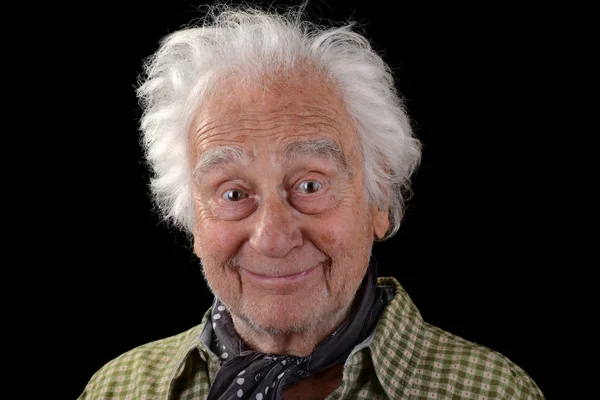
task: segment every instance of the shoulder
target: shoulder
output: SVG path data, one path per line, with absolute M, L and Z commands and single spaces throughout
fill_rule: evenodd
M 163 339 L 151 342 L 132 349 L 112 360 L 99 369 L 91 378 L 78 400 L 89 400 L 98 398 L 113 399 L 130 398 L 126 396 L 134 393 L 138 395 L 140 391 L 150 394 L 168 390 L 169 383 L 172 379 L 178 366 L 186 356 L 189 347 L 193 347 L 200 335 L 203 323 L 179 334 Z
M 419 349 L 418 360 L 412 381 L 415 388 L 420 390 L 443 389 L 448 394 L 485 399 L 495 398 L 536 399 L 544 399 L 543 395 L 538 387 L 523 369 L 501 354 L 483 346 L 466 340 L 424 322 L 423 327 L 423 342 Z M 439 385 L 433 385 L 437 381 Z
M 426 323 L 407 293 L 394 278 L 379 278 L 378 286 L 393 291 L 393 297 L 386 307 L 375 333 L 371 348 L 376 366 L 382 383 L 390 383 L 389 387 L 397 391 L 398 389 L 417 398 L 432 398 L 461 397 L 483 399 L 544 399 L 543 395 L 535 383 L 523 369 L 501 354 L 476 343 L 469 341 Z

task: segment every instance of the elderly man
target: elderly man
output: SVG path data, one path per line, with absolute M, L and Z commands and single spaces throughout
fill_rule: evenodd
M 138 91 L 145 108 L 141 126 L 147 158 L 153 172 L 152 191 L 165 219 L 189 233 L 215 300 L 200 325 L 178 335 L 138 347 L 110 362 L 93 376 L 80 399 L 177 399 L 474 398 L 536 399 L 544 396 L 524 371 L 501 355 L 424 323 L 406 292 L 394 278 L 377 278 L 375 267 L 369 263 L 373 242 L 391 237 L 398 229 L 402 216 L 403 196 L 420 157 L 419 143 L 414 137 L 387 66 L 363 38 L 348 27 L 324 30 L 301 21 L 298 14 L 278 15 L 255 10 L 219 9 L 206 24 L 172 33 L 146 65 L 146 75 Z

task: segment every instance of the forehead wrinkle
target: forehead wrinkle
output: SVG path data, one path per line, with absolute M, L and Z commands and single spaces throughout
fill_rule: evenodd
M 264 120 L 258 119 L 245 118 L 226 123 L 220 123 L 212 122 L 203 124 L 196 132 L 192 139 L 194 147 L 201 148 L 205 142 L 212 142 L 220 138 L 243 142 L 247 140 L 263 140 L 270 141 L 273 137 L 282 136 L 286 137 L 288 133 L 301 131 L 305 135 L 319 136 L 320 133 L 328 132 L 337 136 L 341 136 L 340 126 L 333 119 L 325 117 L 301 117 L 290 113 L 290 116 L 295 116 L 296 122 L 277 115 Z M 307 143 L 307 148 L 298 147 L 298 151 L 302 151 L 307 154 L 335 156 L 340 163 L 340 166 L 346 167 L 346 164 L 342 163 L 344 153 L 335 141 L 317 143 L 319 140 L 314 140 L 314 147 Z M 266 122 L 272 122 L 267 126 L 259 126 Z
M 306 113 L 300 112 L 290 113 L 264 113 L 253 115 L 252 117 L 246 116 L 236 118 L 230 121 L 215 121 L 199 125 L 196 131 L 196 135 L 201 141 L 215 135 L 222 135 L 242 130 L 255 131 L 260 131 L 286 127 L 291 126 L 296 127 L 321 129 L 321 127 L 325 127 L 329 129 L 338 131 L 340 124 L 336 119 L 326 115 L 320 115 L 313 113 Z M 263 127 L 257 127 L 257 124 L 273 125 L 266 129 Z

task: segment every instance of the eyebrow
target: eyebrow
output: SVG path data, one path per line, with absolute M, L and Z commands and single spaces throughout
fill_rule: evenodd
M 196 178 L 210 172 L 220 166 L 233 163 L 236 163 L 244 165 L 248 165 L 254 157 L 247 154 L 243 148 L 235 146 L 220 146 L 208 150 L 203 153 L 193 171 L 192 176 Z
M 290 142 L 284 147 L 283 155 L 288 159 L 300 156 L 306 156 L 332 159 L 344 172 L 350 172 L 348 160 L 338 143 L 329 138 L 318 138 L 320 139 L 306 140 L 298 140 Z
M 347 159 L 338 143 L 329 138 L 321 138 L 309 140 L 298 140 L 287 143 L 283 150 L 284 157 L 289 160 L 293 158 L 304 156 L 326 158 L 333 160 L 344 172 L 350 173 L 349 164 Z M 195 179 L 216 169 L 217 167 L 229 164 L 240 164 L 246 167 L 255 157 L 247 153 L 242 147 L 234 146 L 220 146 L 208 150 L 203 153 L 194 169 L 192 174 Z

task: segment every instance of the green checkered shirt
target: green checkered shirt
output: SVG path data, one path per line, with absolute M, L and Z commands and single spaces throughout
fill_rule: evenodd
M 395 295 L 386 308 L 373 334 L 353 350 L 345 363 L 342 384 L 326 398 L 329 399 L 544 399 L 543 394 L 532 380 L 523 370 L 499 353 L 460 338 L 424 322 L 419 312 L 401 285 L 393 278 L 378 278 L 378 286 L 395 290 Z M 200 334 L 210 315 L 210 309 L 204 316 L 200 325 L 178 335 L 143 345 L 120 356 L 105 365 L 91 379 L 79 399 L 83 400 L 118 399 L 205 399 L 220 367 L 220 361 L 200 339 Z

